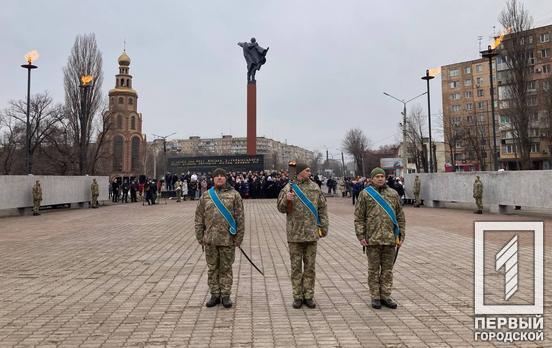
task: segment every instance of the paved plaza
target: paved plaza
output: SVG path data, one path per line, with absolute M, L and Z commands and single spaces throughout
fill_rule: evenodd
M 527 220 L 535 217 L 486 215 L 478 216 L 467 210 L 416 208 L 406 207 L 407 228 L 406 241 L 399 255 L 395 270 L 395 298 L 399 305 L 398 309 L 372 310 L 367 285 L 367 261 L 355 237 L 352 216 L 353 208 L 349 199 L 329 198 L 330 235 L 319 243 L 317 259 L 316 309 L 293 309 L 285 228 L 285 216 L 277 212 L 275 200 L 245 200 L 246 232 L 243 248 L 264 271 L 265 277 L 256 272 L 238 251 L 234 266 L 233 309 L 207 308 L 203 305 L 208 298 L 207 269 L 202 250 L 195 240 L 193 218 L 196 202 L 169 203 L 143 207 L 140 203 L 109 206 L 93 209 L 60 210 L 47 212 L 38 217 L 10 217 L 0 219 L 0 346 L 105 347 L 133 346 L 138 347 L 188 346 L 193 347 L 273 347 L 465 347 L 490 344 L 474 342 L 473 255 L 473 220 Z M 552 346 L 551 293 L 545 283 L 545 341 L 538 344 Z M 551 279 L 552 259 L 545 256 L 545 279 Z M 550 219 L 545 219 L 546 250 L 550 250 Z M 522 249 L 528 243 L 521 238 Z

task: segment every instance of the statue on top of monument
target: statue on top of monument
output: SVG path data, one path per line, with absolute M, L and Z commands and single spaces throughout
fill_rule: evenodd
M 257 70 L 260 70 L 261 66 L 266 63 L 266 55 L 269 49 L 269 46 L 265 49 L 263 48 L 257 43 L 255 38 L 251 38 L 251 42 L 239 42 L 238 45 L 243 48 L 244 55 L 247 65 L 247 73 L 248 83 L 256 83 L 255 74 Z

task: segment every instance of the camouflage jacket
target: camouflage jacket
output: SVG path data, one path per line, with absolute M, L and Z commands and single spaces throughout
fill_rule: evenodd
M 288 214 L 287 209 L 287 200 L 286 196 L 290 191 L 291 185 L 288 183 L 280 192 L 277 202 L 278 211 L 287 214 L 287 222 L 286 226 L 288 242 L 305 242 L 316 241 L 320 238 L 318 234 L 318 227 L 315 218 L 307 207 L 301 202 L 296 195 L 292 203 L 293 208 L 292 212 Z M 297 183 L 301 190 L 314 205 L 317 209 L 321 223 L 322 230 L 327 234 L 329 223 L 327 209 L 326 199 L 322 192 L 317 184 L 309 179 Z
M 481 181 L 476 179 L 473 186 L 473 197 L 476 198 L 481 198 L 483 193 L 483 185 Z
M 414 186 L 413 191 L 415 194 L 419 194 L 420 193 L 421 183 L 419 178 L 417 177 L 416 177 L 414 182 Z
M 236 239 L 240 244 L 243 241 L 245 228 L 243 202 L 241 197 L 238 192 L 228 185 L 217 191 L 217 194 L 222 202 L 227 208 L 235 219 L 237 226 L 237 232 L 236 236 L 232 236 L 229 232 L 229 225 L 217 208 L 207 191 L 203 193 L 198 203 L 195 214 L 195 227 L 196 237 L 198 241 L 202 241 L 206 244 L 218 246 L 233 246 Z
M 356 203 L 354 216 L 355 230 L 358 240 L 366 239 L 369 245 L 395 245 L 395 237 L 393 231 L 393 223 L 385 211 L 380 207 L 376 201 L 372 199 L 366 191 L 362 190 Z M 396 217 L 400 228 L 400 240 L 403 241 L 405 237 L 405 217 L 400 202 L 400 198 L 397 192 L 385 185 L 380 188 L 376 189 L 380 194 L 389 204 L 395 212 Z
M 35 184 L 32 189 L 33 199 L 33 200 L 38 201 L 42 201 L 42 190 L 40 185 L 37 185 Z
M 99 195 L 99 185 L 96 183 L 92 183 L 91 186 L 91 193 L 94 197 L 95 194 L 95 196 Z

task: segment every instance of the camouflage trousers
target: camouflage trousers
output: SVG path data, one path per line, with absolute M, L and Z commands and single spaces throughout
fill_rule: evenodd
M 39 213 L 39 211 L 41 200 L 33 200 L 33 213 Z
M 311 299 L 314 297 L 315 277 L 315 266 L 317 242 L 288 242 L 291 264 L 291 280 L 293 291 L 293 295 L 294 299 Z
M 478 210 L 483 210 L 482 197 L 475 197 L 475 200 L 477 207 Z
M 92 199 L 91 204 L 92 207 L 97 207 L 98 205 L 98 195 L 92 195 Z
M 226 296 L 231 294 L 231 289 L 233 281 L 232 265 L 233 265 L 235 258 L 235 246 L 223 246 L 205 245 L 205 252 L 208 269 L 208 285 L 211 294 Z
M 177 202 L 181 202 L 181 192 L 183 191 L 179 190 L 176 190 L 176 194 Z
M 366 252 L 368 260 L 368 283 L 372 299 L 386 299 L 390 297 L 392 291 L 393 279 L 393 263 L 395 255 L 395 245 L 374 245 L 366 247 Z
M 413 203 L 417 206 L 420 205 L 419 193 L 414 193 L 415 198 L 415 202 Z

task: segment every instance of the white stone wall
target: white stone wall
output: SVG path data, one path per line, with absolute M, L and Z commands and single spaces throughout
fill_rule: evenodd
M 62 176 L 6 175 L 4 176 L 0 175 L 0 187 L 2 187 L 0 203 L 0 210 L 19 208 L 32 207 L 32 188 L 36 180 L 40 180 L 42 191 L 42 206 L 58 204 L 77 203 L 89 202 L 91 199 L 90 187 L 93 178 L 96 178 L 99 186 L 99 200 L 108 200 L 108 190 L 109 176 Z
M 474 203 L 473 194 L 473 184 L 477 174 L 483 183 L 483 206 L 488 210 L 500 212 L 515 206 L 552 209 L 552 170 L 539 170 L 537 171 L 513 171 L 491 172 L 467 172 L 418 174 L 421 180 L 421 198 L 426 206 L 438 206 L 440 202 Z M 408 198 L 413 198 L 413 185 L 416 174 L 405 174 L 406 193 Z

